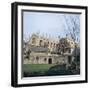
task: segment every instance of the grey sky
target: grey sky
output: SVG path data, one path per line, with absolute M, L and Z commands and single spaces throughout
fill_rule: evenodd
M 76 20 L 77 18 L 77 23 L 81 24 L 80 23 L 80 15 L 74 14 L 67 14 L 63 13 L 65 14 L 59 13 L 52 13 L 38 12 L 26 12 L 26 10 L 23 14 L 23 27 L 24 35 L 24 39 L 29 37 L 32 33 L 40 32 L 40 34 L 45 36 L 47 35 L 52 37 L 56 37 L 61 36 L 59 37 L 64 37 L 68 31 L 67 29 L 67 25 L 64 18 L 64 15 L 68 17 L 71 16 L 71 17 L 75 17 Z M 71 25 L 70 21 L 69 24 L 70 25 Z

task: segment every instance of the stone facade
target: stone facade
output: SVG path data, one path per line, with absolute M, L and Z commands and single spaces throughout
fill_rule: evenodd
M 71 52 L 67 52 L 68 53 L 64 52 L 66 53 L 61 54 L 57 54 L 57 50 L 58 52 L 57 48 L 60 42 L 58 39 L 48 38 L 43 37 L 38 34 L 32 34 L 32 35 L 29 40 L 24 46 L 24 51 L 23 60 L 24 64 L 67 64 L 71 63 L 74 59 L 74 58 L 71 54 Z M 71 42 L 72 47 L 74 48 L 74 42 L 70 41 L 68 42 Z M 73 49 L 69 47 L 72 52 L 73 50 Z M 65 50 L 67 51 L 69 49 Z
M 52 50 L 55 49 L 58 42 L 58 39 L 54 38 L 47 37 L 49 38 L 42 36 L 41 36 L 38 34 L 32 34 L 32 35 L 29 40 L 29 45 L 32 46 L 41 46 L 49 48 L 50 51 L 54 51 Z
M 24 64 L 67 64 L 68 62 L 68 56 L 67 55 L 61 56 L 63 55 L 37 55 L 39 56 L 35 55 L 35 52 L 34 55 L 30 55 L 29 59 L 25 59 L 24 62 Z

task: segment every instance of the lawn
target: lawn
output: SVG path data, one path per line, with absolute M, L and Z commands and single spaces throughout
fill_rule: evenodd
M 29 74 L 33 75 L 35 73 L 37 76 L 37 72 L 39 74 L 47 72 L 52 66 L 55 66 L 55 64 L 23 64 L 23 72 L 28 74 L 31 75 Z
M 23 64 L 23 75 L 24 77 L 28 77 L 41 76 L 47 76 L 60 75 L 69 75 L 80 74 L 80 70 L 76 70 L 71 68 L 71 67 L 67 69 L 64 64 L 61 65 L 57 64 L 59 65 L 53 64 Z

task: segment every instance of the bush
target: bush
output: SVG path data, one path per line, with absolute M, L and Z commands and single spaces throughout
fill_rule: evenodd
M 62 65 L 57 65 L 50 68 L 47 72 L 48 75 L 71 75 L 74 74 L 70 71 L 72 70 L 66 69 L 66 65 L 64 64 Z

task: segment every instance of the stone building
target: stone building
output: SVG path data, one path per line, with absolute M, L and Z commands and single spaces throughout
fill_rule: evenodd
M 36 35 L 35 33 L 33 34 L 32 35 L 29 40 L 29 45 L 32 46 L 40 46 L 49 48 L 50 51 L 54 51 L 52 50 L 55 49 L 58 42 L 59 41 L 55 38 L 53 39 L 49 37 L 48 38 L 43 36 L 41 36 L 37 33 Z
M 71 63 L 74 58 L 72 55 L 71 48 L 74 48 L 74 42 L 69 39 L 64 39 L 66 38 L 62 39 L 59 39 L 61 40 L 57 39 L 49 38 L 38 35 L 40 34 L 35 34 L 35 33 L 28 39 L 30 40 L 26 43 L 24 43 L 24 53 L 23 58 L 24 58 L 23 60 L 24 64 L 64 64 L 62 63 L 67 64 Z M 61 48 L 62 49 L 60 45 L 62 45 L 66 43 L 68 46 L 67 45 L 67 49 L 65 46 L 64 51 L 63 53 L 59 53 L 62 52 Z M 61 51 L 57 51 L 60 49 Z M 66 42 L 64 43 L 62 42 Z
M 61 53 L 67 53 L 72 54 L 72 53 L 75 48 L 75 41 L 74 43 L 73 39 L 65 37 L 66 38 L 62 38 L 59 40 L 58 47 L 57 46 L 58 50 L 60 50 Z

